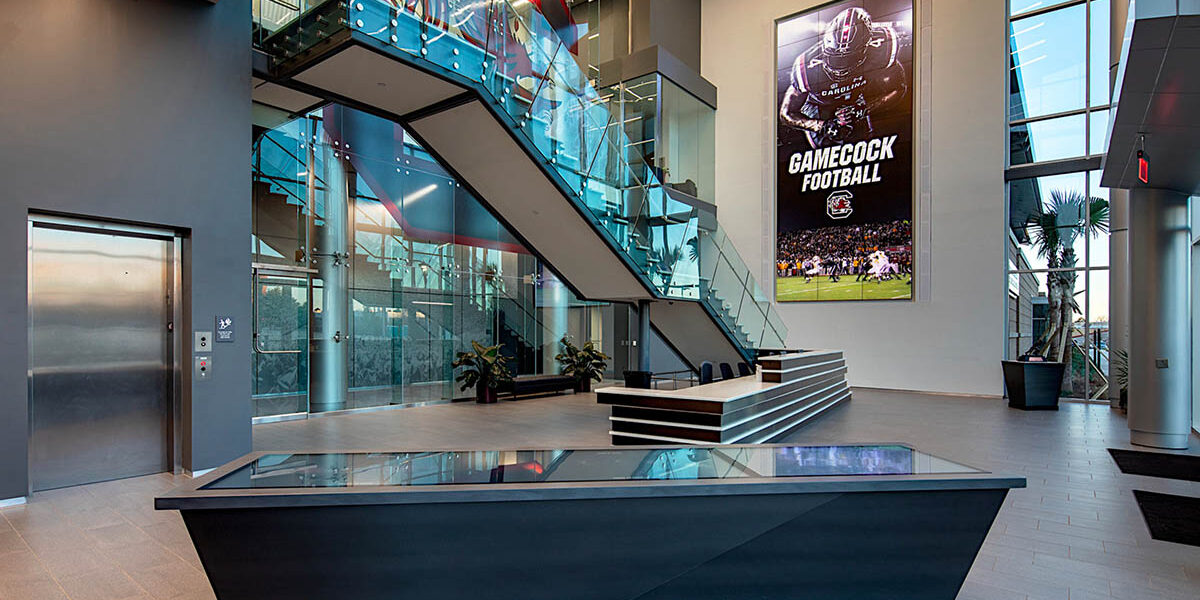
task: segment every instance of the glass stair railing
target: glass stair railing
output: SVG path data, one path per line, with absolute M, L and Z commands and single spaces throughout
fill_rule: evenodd
M 783 347 L 787 330 L 724 231 L 701 226 L 700 213 L 691 205 L 672 199 L 625 135 L 622 121 L 610 102 L 596 90 L 554 30 L 530 2 L 522 0 L 483 0 L 467 3 L 451 0 L 352 0 L 329 0 L 310 9 L 263 41 L 263 48 L 282 66 L 332 36 L 346 32 L 370 38 L 396 52 L 397 56 L 478 91 L 483 100 L 541 163 L 546 172 L 657 297 L 700 301 L 750 359 L 755 349 Z

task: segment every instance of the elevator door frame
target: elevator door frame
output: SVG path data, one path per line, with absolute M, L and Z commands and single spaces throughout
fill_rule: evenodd
M 33 273 L 33 250 L 32 237 L 35 224 L 39 227 L 86 233 L 155 239 L 168 242 L 170 254 L 168 264 L 171 271 L 167 285 L 170 295 L 170 320 L 167 330 L 170 356 L 167 361 L 171 369 L 168 392 L 167 447 L 169 472 L 177 475 L 184 472 L 183 461 L 183 408 L 188 390 L 184 383 L 183 363 L 186 350 L 182 345 L 185 337 L 179 330 L 185 323 L 184 317 L 187 313 L 183 291 L 183 238 L 178 232 L 170 229 L 102 221 L 85 218 L 53 215 L 31 212 L 27 219 L 27 332 L 26 340 L 27 382 L 27 446 L 32 446 L 34 422 L 33 372 L 32 359 L 34 290 Z M 31 451 L 27 459 L 27 491 L 33 493 L 33 457 Z

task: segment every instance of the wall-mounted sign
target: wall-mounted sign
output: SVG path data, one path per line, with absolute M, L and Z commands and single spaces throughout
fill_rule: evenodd
M 776 25 L 777 95 L 776 296 L 776 301 L 871 300 L 912 299 L 912 165 L 913 98 L 912 79 L 912 0 L 843 0 L 779 20 Z
M 220 343 L 230 343 L 235 341 L 235 333 L 234 318 L 231 316 L 215 316 L 214 341 Z

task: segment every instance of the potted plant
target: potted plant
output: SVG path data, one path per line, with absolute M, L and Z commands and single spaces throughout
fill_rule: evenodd
M 590 341 L 586 342 L 581 348 L 574 345 L 568 336 L 564 336 L 560 341 L 563 350 L 554 357 L 562 367 L 562 373 L 571 376 L 575 379 L 575 393 L 585 393 L 590 391 L 592 381 L 600 382 L 607 367 L 607 360 L 611 358 L 596 348 L 594 343 Z
M 501 385 L 512 382 L 512 375 L 506 364 L 507 359 L 500 353 L 501 345 L 485 346 L 476 341 L 472 341 L 473 352 L 459 352 L 451 365 L 455 368 L 463 367 L 464 371 L 455 379 L 462 384 L 460 390 L 464 391 L 472 387 L 476 388 L 476 399 L 478 403 L 495 403 L 497 399 L 497 391 Z
M 1128 352 L 1124 349 L 1113 351 L 1112 360 L 1112 367 L 1114 372 L 1115 380 L 1119 387 L 1119 399 L 1118 408 L 1122 410 L 1127 410 L 1128 402 L 1128 389 L 1129 373 Z
M 1064 389 L 1064 374 L 1070 372 L 1075 354 L 1082 354 L 1073 342 L 1074 315 L 1080 311 L 1075 295 L 1075 287 L 1078 274 L 1074 269 L 1077 263 L 1074 244 L 1081 235 L 1093 236 L 1108 230 L 1109 206 L 1106 200 L 1071 190 L 1052 190 L 1049 202 L 1030 215 L 1025 224 L 1026 231 L 1030 232 L 1039 257 L 1045 258 L 1049 270 L 1046 274 L 1047 324 L 1043 332 L 1019 361 L 1004 361 L 1003 370 L 1011 406 L 1029 409 L 1057 409 L 1058 396 Z M 1068 379 L 1065 391 L 1070 391 L 1074 383 Z

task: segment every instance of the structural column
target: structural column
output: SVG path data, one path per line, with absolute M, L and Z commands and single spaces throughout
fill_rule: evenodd
M 563 283 L 553 276 L 547 276 L 543 279 L 542 288 L 542 302 L 540 308 L 543 321 L 543 332 L 542 373 L 558 373 L 561 368 L 555 357 L 561 350 L 559 341 L 568 334 L 568 298 L 567 291 Z M 576 344 L 581 344 L 583 340 L 575 340 Z
M 650 300 L 638 300 L 638 307 L 639 322 L 638 329 L 638 344 L 639 370 L 643 372 L 650 372 L 651 368 L 649 343 L 650 337 Z
M 322 412 L 345 409 L 348 394 L 349 298 L 350 193 L 345 160 L 336 140 L 319 146 L 324 153 L 324 178 L 326 186 L 324 197 L 324 225 L 317 230 L 314 256 L 319 277 L 323 283 L 320 292 L 320 313 L 315 315 L 312 336 L 312 362 L 310 380 L 310 412 Z
M 1188 196 L 1175 191 L 1150 188 L 1136 188 L 1129 191 L 1129 282 L 1130 286 L 1129 329 L 1129 402 L 1128 422 L 1133 444 L 1163 448 L 1187 448 L 1191 426 L 1190 236 Z

